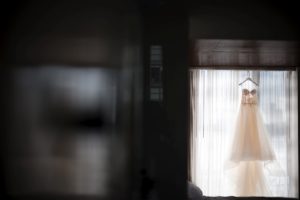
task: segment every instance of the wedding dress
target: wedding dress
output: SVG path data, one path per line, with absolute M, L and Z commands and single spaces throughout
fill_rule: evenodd
M 234 136 L 229 158 L 230 163 L 233 164 L 232 170 L 233 170 L 232 178 L 235 184 L 235 191 L 237 196 L 267 196 L 271 194 L 266 183 L 264 175 L 264 168 L 267 163 L 271 163 L 277 159 L 268 137 L 268 134 L 265 127 L 257 104 L 257 93 L 256 89 L 250 90 L 243 88 L 241 102 L 238 115 L 236 120 L 236 124 Z

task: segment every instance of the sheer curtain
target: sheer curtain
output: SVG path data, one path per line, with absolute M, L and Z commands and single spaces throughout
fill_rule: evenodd
M 229 70 L 206 70 L 194 69 L 190 71 L 191 105 L 191 139 L 190 143 L 191 163 L 191 175 L 192 181 L 202 189 L 204 195 L 209 196 L 228 196 L 235 195 L 233 189 L 230 175 L 225 167 L 226 160 L 227 160 L 234 131 L 234 125 L 239 107 L 241 95 L 241 88 L 237 85 L 247 77 L 247 71 Z M 297 72 L 293 71 L 251 71 L 251 75 L 259 84 L 258 92 L 259 108 L 261 112 L 265 126 L 271 139 L 271 143 L 276 154 L 279 164 L 285 172 L 286 176 L 267 176 L 267 183 L 273 196 L 298 197 L 298 140 L 297 136 L 298 132 L 297 118 L 298 114 L 297 100 Z

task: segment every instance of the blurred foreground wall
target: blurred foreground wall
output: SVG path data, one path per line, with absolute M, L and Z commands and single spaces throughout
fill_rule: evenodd
M 141 100 L 141 75 L 139 19 L 137 15 L 137 5 L 129 1 L 112 0 L 108 2 L 98 1 L 14 1 L 5 5 L 0 10 L 7 11 L 1 24 L 1 54 L 0 58 L 1 70 L 0 76 L 1 98 L 1 192 L 2 198 L 39 199 L 128 199 L 132 197 L 135 184 L 135 173 L 139 155 L 133 149 L 138 148 Z

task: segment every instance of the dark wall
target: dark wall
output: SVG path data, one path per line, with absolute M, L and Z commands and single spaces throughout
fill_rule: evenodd
M 185 8 L 181 6 L 165 2 L 165 4 L 145 4 L 143 8 L 143 28 L 144 50 L 145 86 L 144 95 L 145 99 L 144 122 L 144 146 L 145 150 L 144 157 L 144 165 L 155 182 L 155 189 L 160 199 L 186 199 L 187 161 L 187 107 L 188 92 L 187 79 L 188 18 Z M 161 45 L 162 49 L 163 69 L 162 73 L 163 85 L 163 100 L 158 102 L 150 100 L 150 76 L 149 67 L 150 45 Z
M 3 58 L 7 63 L 16 64 L 35 64 L 44 63 L 53 64 L 60 63 L 81 65 L 99 65 L 107 67 L 119 67 L 122 61 L 122 47 L 129 41 L 128 37 L 137 38 L 132 31 L 137 26 L 130 26 L 133 20 L 137 20 L 136 11 L 137 6 L 130 1 L 121 1 L 115 0 L 107 2 L 105 1 L 74 1 L 71 3 L 68 1 L 32 1 L 16 1 L 2 8 L 4 13 L 4 20 L 1 33 L 5 36 L 2 39 L 3 47 L 5 48 Z
M 299 40 L 299 24 L 300 20 L 299 15 L 295 14 L 299 11 L 295 1 L 273 1 L 265 0 L 259 1 L 255 0 L 251 1 L 238 1 L 234 0 L 226 1 L 213 0 L 211 1 L 191 1 L 189 9 L 190 9 L 189 28 L 189 38 L 192 39 L 240 39 L 263 40 Z

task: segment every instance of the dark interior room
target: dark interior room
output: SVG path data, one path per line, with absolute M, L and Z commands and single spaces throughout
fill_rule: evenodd
M 1 109 L 0 130 L 1 153 L 0 172 L 0 199 L 37 200 L 214 200 L 262 199 L 271 200 L 299 199 L 298 118 L 298 95 L 300 19 L 297 1 L 250 0 L 246 1 L 196 0 L 179 1 L 163 0 L 82 0 L 66 1 L 10 0 L 0 4 L 0 105 Z M 228 175 L 230 170 L 241 169 L 245 167 L 235 175 Z

